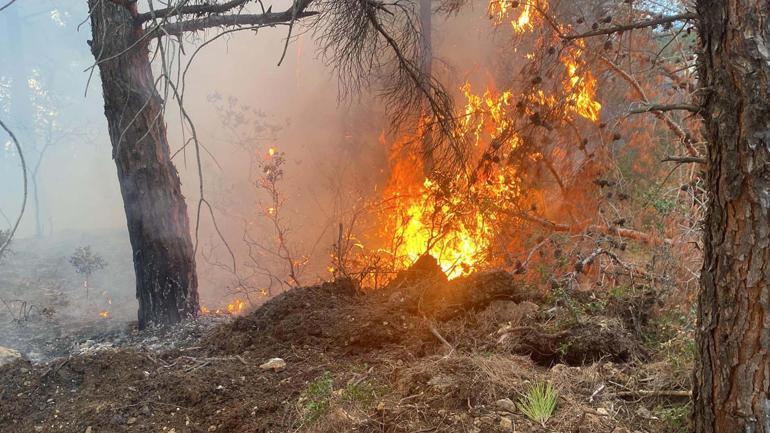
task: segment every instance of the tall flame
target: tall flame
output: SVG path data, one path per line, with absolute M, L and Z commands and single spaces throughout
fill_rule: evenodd
M 398 267 L 408 266 L 426 253 L 434 257 L 450 279 L 475 271 L 485 261 L 495 235 L 496 210 L 513 201 L 520 193 L 517 174 L 512 167 L 495 167 L 470 178 L 461 173 L 452 178 L 439 181 L 424 177 L 422 161 L 414 152 L 406 152 L 416 137 L 406 137 L 392 146 L 391 177 L 385 189 L 386 202 L 392 203 L 393 211 L 389 213 L 384 232 L 392 237 L 392 248 Z M 512 93 L 507 91 L 500 93 L 487 88 L 482 94 L 474 94 L 469 83 L 465 83 L 460 89 L 466 100 L 457 135 L 470 137 L 474 147 L 472 161 L 477 164 L 494 140 L 501 142 L 500 149 L 505 156 L 519 146 L 520 138 L 509 131 L 509 111 L 512 106 Z
M 521 96 L 522 107 L 515 105 L 513 91 L 497 91 L 490 87 L 477 94 L 467 82 L 459 88 L 465 100 L 464 109 L 459 115 L 455 136 L 467 139 L 471 145 L 467 163 L 471 172 L 452 175 L 445 173 L 433 173 L 426 177 L 421 156 L 410 147 L 420 138 L 419 130 L 415 137 L 404 137 L 391 147 L 391 175 L 384 191 L 384 198 L 389 207 L 383 226 L 383 235 L 390 240 L 390 252 L 397 268 L 408 266 L 425 253 L 434 257 L 448 277 L 453 278 L 477 270 L 483 265 L 490 264 L 490 254 L 504 222 L 510 224 L 505 215 L 515 211 L 522 195 L 522 176 L 516 170 L 517 165 L 505 162 L 525 158 L 537 161 L 544 156 L 533 149 L 521 151 L 522 139 L 514 130 L 515 119 L 539 114 L 529 105 L 550 107 L 556 115 L 564 119 L 580 116 L 593 122 L 598 121 L 602 105 L 596 100 L 596 81 L 583 59 L 585 45 L 579 41 L 564 49 L 559 58 L 565 72 L 560 91 L 547 93 L 540 88 Z M 509 20 L 516 34 L 533 31 L 542 22 L 549 3 L 545 0 L 489 0 L 489 14 L 497 25 Z

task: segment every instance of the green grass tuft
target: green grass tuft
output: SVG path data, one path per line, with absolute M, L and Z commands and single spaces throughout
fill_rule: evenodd
M 555 411 L 558 394 L 556 390 L 548 383 L 536 383 L 520 398 L 517 404 L 518 409 L 528 418 L 533 421 L 538 423 L 544 427 Z

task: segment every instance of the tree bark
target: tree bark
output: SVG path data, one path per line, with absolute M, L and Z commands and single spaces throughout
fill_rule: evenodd
M 696 433 L 770 433 L 770 86 L 770 2 L 742 0 L 698 0 L 699 30 L 703 50 L 698 59 L 705 132 L 709 149 L 708 180 L 711 196 L 704 228 L 705 257 L 701 277 L 702 287 L 698 302 L 698 327 L 697 348 L 699 357 L 694 374 L 694 420 Z
M 114 2 L 106 0 L 88 0 L 92 27 L 92 51 L 99 65 L 107 120 L 125 210 L 135 269 L 139 325 L 141 329 L 149 324 L 172 324 L 198 313 L 197 278 L 186 204 L 181 191 L 181 183 L 170 156 L 163 114 L 163 102 L 156 89 L 149 60 L 148 41 L 142 39 L 142 26 L 134 20 L 136 4 L 131 2 Z

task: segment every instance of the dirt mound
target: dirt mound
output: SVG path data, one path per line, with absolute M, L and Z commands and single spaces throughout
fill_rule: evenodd
M 553 376 L 545 366 L 559 367 L 560 410 L 555 420 L 571 432 L 579 425 L 595 426 L 590 431 L 612 431 L 621 424 L 615 419 L 583 419 L 592 409 L 584 403 L 605 379 L 623 383 L 619 370 L 591 373 L 590 384 L 584 378 L 594 361 L 626 362 L 641 357 L 641 344 L 625 326 L 622 318 L 595 316 L 574 320 L 558 320 L 565 315 L 564 309 L 544 308 L 543 295 L 525 289 L 509 274 L 502 272 L 481 273 L 448 281 L 429 263 L 398 276 L 387 288 L 367 293 L 348 280 L 292 290 L 277 297 L 250 314 L 217 327 L 201 339 L 159 353 L 140 348 L 133 350 L 109 348 L 36 366 L 20 362 L 0 368 L 0 432 L 58 431 L 65 432 L 266 432 L 311 431 L 318 432 L 505 431 L 506 423 L 529 424 L 523 414 L 502 411 L 494 405 L 499 398 L 517 400 L 530 384 Z M 286 367 L 272 372 L 259 366 L 274 356 L 284 359 Z

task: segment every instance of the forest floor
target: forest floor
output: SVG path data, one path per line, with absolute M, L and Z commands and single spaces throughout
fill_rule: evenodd
M 348 280 L 286 291 L 249 314 L 228 321 L 206 316 L 162 335 L 159 330 L 123 332 L 119 343 L 109 331 L 64 356 L 37 363 L 22 359 L 0 368 L 0 431 L 5 432 L 355 432 L 615 432 L 687 432 L 692 338 L 661 313 L 657 293 L 645 287 L 546 296 L 506 272 L 479 273 L 448 282 L 428 259 L 403 273 L 385 289 L 364 293 Z M 558 394 L 554 416 L 542 425 L 527 418 L 517 404 L 535 384 L 551 384 Z M 282 358 L 286 367 L 269 370 L 259 367 L 272 358 Z

